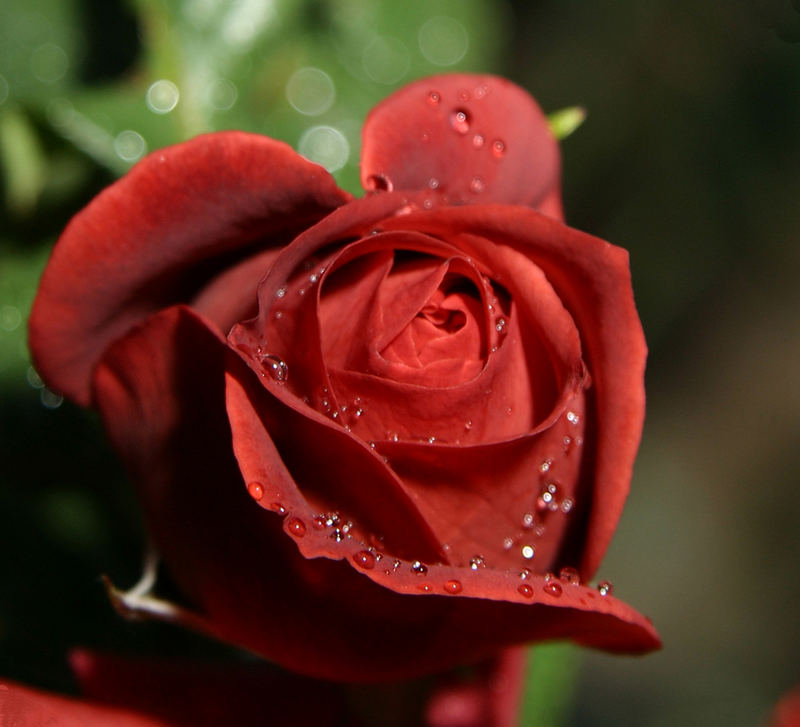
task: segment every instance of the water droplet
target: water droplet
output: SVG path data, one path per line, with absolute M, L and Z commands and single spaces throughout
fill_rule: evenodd
M 431 89 L 427 96 L 427 102 L 432 106 L 438 106 L 441 100 L 440 92 Z
M 275 296 L 279 298 L 283 298 L 286 294 L 287 292 L 287 288 L 286 286 L 282 286 L 276 290 Z
M 444 588 L 445 592 L 449 593 L 454 595 L 462 592 L 463 588 L 462 583 L 457 580 L 449 580 L 444 584 Z
M 505 550 L 509 550 L 513 547 L 514 543 L 513 539 L 510 537 L 506 537 L 503 541 L 503 546 Z
M 428 181 L 428 187 L 433 190 L 438 189 L 438 188 L 440 184 L 439 180 L 434 177 L 431 177 Z
M 601 596 L 613 595 L 613 586 L 611 582 L 607 581 L 602 581 L 597 584 L 597 589 Z
M 475 194 L 479 194 L 484 190 L 485 186 L 483 180 L 478 176 L 472 178 L 470 182 L 470 191 Z
M 571 585 L 580 585 L 580 576 L 578 571 L 574 567 L 565 566 L 560 569 L 559 574 L 560 580 Z
M 522 522 L 522 527 L 525 529 L 531 529 L 534 525 L 534 513 L 528 512 L 523 515 Z
M 469 90 L 463 88 L 458 91 L 458 97 L 461 102 L 467 103 L 471 98 Z
M 430 593 L 432 591 L 432 587 L 428 583 L 418 584 L 417 588 L 421 591 L 426 593 Z
M 495 158 L 501 158 L 505 155 L 506 151 L 506 147 L 504 142 L 499 139 L 495 139 L 492 144 L 492 153 Z
M 483 557 L 479 555 L 475 555 L 469 560 L 471 570 L 477 570 L 480 568 L 486 568 L 486 563 Z
M 556 581 L 548 581 L 543 587 L 544 592 L 551 596 L 557 598 L 562 596 L 563 590 L 561 585 Z
M 314 518 L 312 522 L 312 526 L 317 530 L 323 530 L 326 526 L 326 519 L 324 515 L 319 515 Z
M 412 571 L 419 575 L 423 575 L 427 573 L 428 570 L 426 566 L 419 561 L 414 561 L 411 566 Z
M 475 134 L 472 140 L 473 145 L 476 149 L 483 148 L 485 141 L 483 135 L 479 134 Z
M 566 453 L 569 449 L 572 443 L 572 438 L 566 435 L 563 439 L 563 448 Z
M 286 527 L 289 533 L 297 537 L 303 537 L 306 532 L 306 527 L 304 522 L 300 519 L 296 517 L 293 517 L 286 521 Z
M 376 192 L 383 191 L 393 191 L 393 184 L 386 175 L 378 174 L 368 176 L 365 182 L 366 191 L 372 191 Z
M 288 366 L 283 360 L 276 356 L 271 354 L 266 354 L 261 356 L 261 364 L 268 374 L 278 383 L 284 383 L 288 378 L 289 371 Z
M 522 547 L 521 552 L 522 556 L 526 559 L 532 559 L 535 554 L 534 548 L 530 545 L 526 545 Z
M 469 131 L 470 125 L 470 117 L 467 111 L 460 109 L 456 109 L 451 113 L 450 122 L 451 127 L 459 134 L 465 134 Z
M 550 469 L 552 465 L 552 460 L 548 458 L 540 464 L 539 469 L 541 473 L 547 473 Z
M 423 132 L 421 139 L 423 143 L 426 143 L 430 141 L 430 134 L 427 132 Z
M 568 411 L 566 414 L 566 420 L 575 425 L 579 423 L 580 419 L 579 415 L 572 411 Z
M 532 575 L 532 571 L 528 568 L 524 568 L 520 571 L 519 576 L 522 580 L 526 580 Z
M 466 420 L 466 421 L 464 426 L 465 430 L 471 430 L 473 423 L 471 419 Z
M 263 488 L 261 484 L 257 482 L 250 482 L 247 486 L 247 490 L 251 497 L 257 501 L 260 501 L 263 497 Z
M 534 594 L 533 588 L 528 584 L 520 584 L 517 590 L 523 597 L 528 598 L 532 598 Z
M 271 511 L 275 512 L 280 515 L 286 515 L 286 508 L 279 502 L 271 502 L 268 507 Z
M 364 550 L 353 555 L 353 560 L 356 565 L 366 570 L 370 570 L 374 568 L 375 564 L 375 556 L 371 552 Z
M 396 558 L 393 562 L 393 569 L 394 571 L 398 570 L 401 566 L 402 564 L 400 560 Z
M 573 507 L 573 500 L 569 498 L 564 498 L 561 502 L 561 510 L 564 514 L 570 512 Z
M 504 332 L 507 322 L 504 318 L 501 317 L 496 320 L 495 327 L 498 332 Z
M 430 436 L 429 436 L 427 440 L 429 444 L 433 444 L 436 440 L 436 437 L 432 435 Z

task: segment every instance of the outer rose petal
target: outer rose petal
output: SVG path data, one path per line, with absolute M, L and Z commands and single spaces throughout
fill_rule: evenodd
M 460 246 L 479 255 L 487 244 L 510 247 L 527 255 L 542 269 L 576 323 L 593 386 L 588 392 L 587 413 L 594 423 L 595 430 L 587 444 L 587 465 L 593 474 L 593 481 L 585 511 L 588 521 L 582 527 L 573 529 L 562 553 L 562 563 L 577 565 L 583 578 L 590 578 L 597 568 L 613 535 L 627 495 L 644 419 L 644 371 L 647 348 L 633 300 L 627 252 L 606 242 L 553 221 L 544 216 L 518 206 L 483 205 L 439 209 L 385 222 L 384 228 L 411 228 L 429 233 L 460 237 Z
M 507 80 L 487 75 L 450 74 L 428 78 L 403 87 L 372 109 L 364 125 L 361 164 L 362 183 L 365 189 L 385 189 L 427 191 L 432 195 L 440 195 L 452 204 L 498 202 L 532 206 L 560 219 L 560 164 L 558 146 L 539 107 L 527 92 Z
M 71 663 L 83 694 L 104 703 L 122 705 L 130 709 L 164 719 L 168 724 L 189 727 L 250 727 L 267 724 L 271 727 L 343 727 L 358 724 L 348 717 L 349 710 L 343 691 L 333 684 L 290 674 L 265 663 L 219 664 L 190 661 L 156 661 L 79 651 L 72 654 Z
M 83 694 L 94 699 L 166 719 L 169 723 L 189 727 L 248 727 L 268 723 L 272 727 L 357 727 L 380 723 L 387 709 L 399 710 L 391 724 L 398 724 L 402 714 L 404 725 L 426 727 L 516 727 L 524 683 L 525 651 L 518 648 L 504 651 L 476 667 L 474 676 L 464 679 L 455 674 L 437 676 L 426 685 L 427 698 L 424 706 L 413 696 L 420 695 L 420 684 L 400 682 L 377 688 L 371 686 L 352 693 L 349 687 L 291 674 L 262 663 L 236 664 L 217 664 L 187 661 L 157 661 L 78 651 L 73 654 L 71 662 Z M 362 722 L 368 713 L 375 718 Z
M 36 367 L 50 385 L 84 405 L 89 404 L 92 369 L 106 346 L 152 312 L 177 302 L 191 301 L 220 269 L 230 268 L 240 259 L 269 247 L 287 243 L 295 234 L 349 199 L 324 169 L 301 158 L 286 145 L 264 137 L 235 131 L 202 136 L 150 154 L 123 178 L 105 190 L 70 222 L 57 244 L 43 276 L 30 320 L 30 342 Z M 252 296 L 254 280 L 248 277 L 251 285 L 227 290 L 222 301 L 206 295 L 206 313 L 221 327 L 230 325 L 229 314 L 242 306 L 231 303 L 231 297 Z
M 0 725 L 13 727 L 181 727 L 177 724 L 112 706 L 98 703 L 88 702 L 51 694 L 10 682 L 0 683 Z

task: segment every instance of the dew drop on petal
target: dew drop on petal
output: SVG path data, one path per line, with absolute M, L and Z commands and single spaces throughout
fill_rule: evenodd
M 528 584 L 524 583 L 519 586 L 517 590 L 523 597 L 528 598 L 532 598 L 534 594 L 534 589 Z
M 524 568 L 520 571 L 519 576 L 522 580 L 526 580 L 527 579 L 532 575 L 532 571 L 528 568 Z
M 552 459 L 546 459 L 540 464 L 539 469 L 541 473 L 547 473 L 550 469 L 552 465 Z
M 381 174 L 375 174 L 369 176 L 365 181 L 365 187 L 367 191 L 393 191 L 393 184 L 389 178 Z
M 470 117 L 468 111 L 461 109 L 455 109 L 450 116 L 450 125 L 458 134 L 466 134 L 470 128 Z
M 534 517 L 533 513 L 528 512 L 523 515 L 522 522 L 522 527 L 525 529 L 531 529 L 534 525 Z
M 608 581 L 602 581 L 597 584 L 597 589 L 601 596 L 613 595 L 613 585 Z
M 572 499 L 568 498 L 564 498 L 561 502 L 561 510 L 563 513 L 567 513 L 571 511 L 574 503 L 573 503 Z
M 374 554 L 366 550 L 363 550 L 353 555 L 353 560 L 356 565 L 366 570 L 370 570 L 374 568 L 376 560 Z
M 326 519 L 324 515 L 318 515 L 313 519 L 312 524 L 313 528 L 317 530 L 323 530 L 326 526 Z
M 509 550 L 513 547 L 514 543 L 513 539 L 510 537 L 506 537 L 503 541 L 503 546 L 505 550 Z
M 425 593 L 429 593 L 432 591 L 432 587 L 428 583 L 418 584 L 417 588 L 421 591 Z
M 475 555 L 469 560 L 471 570 L 477 570 L 480 568 L 485 568 L 486 564 L 485 559 L 479 555 Z
M 440 183 L 438 179 L 434 177 L 431 177 L 428 181 L 428 187 L 433 190 L 438 189 Z
M 426 566 L 419 561 L 414 561 L 411 566 L 412 571 L 419 575 L 423 575 L 427 573 L 428 570 Z
M 452 594 L 456 594 L 460 593 L 463 589 L 462 583 L 457 580 L 449 580 L 444 584 L 444 588 L 445 592 Z
M 283 360 L 276 356 L 271 354 L 261 355 L 261 363 L 266 372 L 270 375 L 272 379 L 279 383 L 285 383 L 288 378 L 289 372 L 288 366 Z
M 575 425 L 579 423 L 580 419 L 579 415 L 572 411 L 568 411 L 566 414 L 566 418 L 570 423 Z
M 499 139 L 495 139 L 492 144 L 492 153 L 495 158 L 501 158 L 505 155 L 506 151 L 506 146 L 504 142 Z
M 286 523 L 286 527 L 289 533 L 297 537 L 303 537 L 306 532 L 306 527 L 304 522 L 300 519 L 296 517 L 291 517 Z
M 562 596 L 563 590 L 561 585 L 556 581 L 548 581 L 543 587 L 544 592 L 551 596 L 557 598 Z
M 485 142 L 484 136 L 480 134 L 476 134 L 473 136 L 472 143 L 474 148 L 478 149 L 483 147 Z
M 479 194 L 483 191 L 485 186 L 483 180 L 479 177 L 476 176 L 471 179 L 469 187 L 471 192 L 475 194 Z
M 432 106 L 438 106 L 441 100 L 441 96 L 439 92 L 432 89 L 427 95 L 427 103 Z
M 521 555 L 522 553 L 523 558 L 528 559 L 528 560 L 533 558 L 535 553 L 534 548 L 530 545 L 524 545 L 521 550 Z
M 259 501 L 263 498 L 263 494 L 264 494 L 262 485 L 258 482 L 250 482 L 247 486 L 247 490 L 250 495 L 254 500 Z
M 572 567 L 566 566 L 560 569 L 559 574 L 559 579 L 562 581 L 571 585 L 580 585 L 580 576 L 578 570 Z

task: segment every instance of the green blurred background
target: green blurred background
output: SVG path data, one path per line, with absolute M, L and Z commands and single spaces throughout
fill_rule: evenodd
M 800 4 L 784 0 L 754 0 L 726 4 L 687 0 L 519 0 L 383 0 L 3 0 L 0 16 L 0 500 L 0 674 L 52 689 L 73 688 L 62 656 L 75 643 L 128 653 L 209 654 L 223 649 L 164 625 L 123 623 L 107 604 L 98 576 L 104 572 L 125 587 L 138 577 L 142 537 L 137 508 L 95 419 L 41 386 L 25 349 L 25 321 L 40 272 L 59 230 L 95 193 L 147 152 L 204 131 L 236 127 L 280 138 L 332 170 L 342 185 L 357 193 L 360 126 L 368 109 L 397 86 L 420 76 L 451 70 L 491 71 L 529 88 L 547 112 L 580 103 L 590 114 L 583 127 L 563 142 L 565 210 L 569 223 L 630 249 L 636 296 L 650 345 L 648 422 L 628 509 L 600 575 L 614 582 L 617 594 L 653 618 L 665 641 L 664 651 L 639 660 L 553 649 L 541 653 L 527 723 L 595 726 L 758 725 L 782 691 L 799 682 L 800 432 L 800 292 Z

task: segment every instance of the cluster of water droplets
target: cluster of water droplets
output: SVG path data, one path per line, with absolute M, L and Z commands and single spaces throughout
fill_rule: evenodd
M 449 111 L 446 118 L 448 126 L 452 133 L 469 138 L 473 149 L 479 153 L 489 152 L 494 160 L 500 161 L 505 157 L 507 150 L 506 142 L 500 138 L 490 138 L 482 130 L 477 129 L 473 116 L 466 104 L 474 99 L 479 101 L 489 95 L 489 87 L 484 84 L 471 91 L 465 88 L 460 89 L 457 95 L 458 101 Z M 442 95 L 438 90 L 430 89 L 425 96 L 425 102 L 432 108 L 438 111 L 444 102 Z M 477 172 L 469 181 L 468 188 L 474 195 L 479 195 L 485 190 L 486 180 Z M 428 184 L 430 189 L 437 190 L 441 187 L 440 180 L 431 177 Z M 423 130 L 421 137 L 423 143 L 430 142 L 432 135 L 430 130 Z
M 436 589 L 432 584 L 430 565 L 418 560 L 406 560 L 388 555 L 380 550 L 382 538 L 362 533 L 352 520 L 334 511 L 319 514 L 311 518 L 310 527 L 316 532 L 325 535 L 335 544 L 342 544 L 346 549 L 341 556 L 346 557 L 359 569 L 365 571 L 381 570 L 384 576 L 392 576 L 403 573 L 420 577 L 415 589 L 424 593 L 439 593 L 457 595 L 469 590 L 461 579 L 446 577 Z M 309 527 L 304 519 L 289 511 L 283 504 L 279 495 L 274 492 L 269 497 L 266 486 L 254 481 L 247 485 L 248 492 L 253 499 L 283 518 L 283 529 L 294 538 L 300 540 L 308 535 Z M 545 595 L 554 598 L 560 598 L 567 587 L 584 585 L 577 569 L 567 566 L 561 568 L 557 577 L 551 573 L 545 574 L 542 590 Z M 533 572 L 524 567 L 518 574 L 517 592 L 527 599 L 532 599 L 536 593 L 532 584 Z M 482 571 L 489 569 L 489 565 L 482 555 L 474 555 L 469 561 L 469 571 L 476 576 Z M 608 580 L 597 583 L 597 590 L 602 597 L 613 594 L 613 586 Z M 588 591 L 586 596 L 593 597 Z

